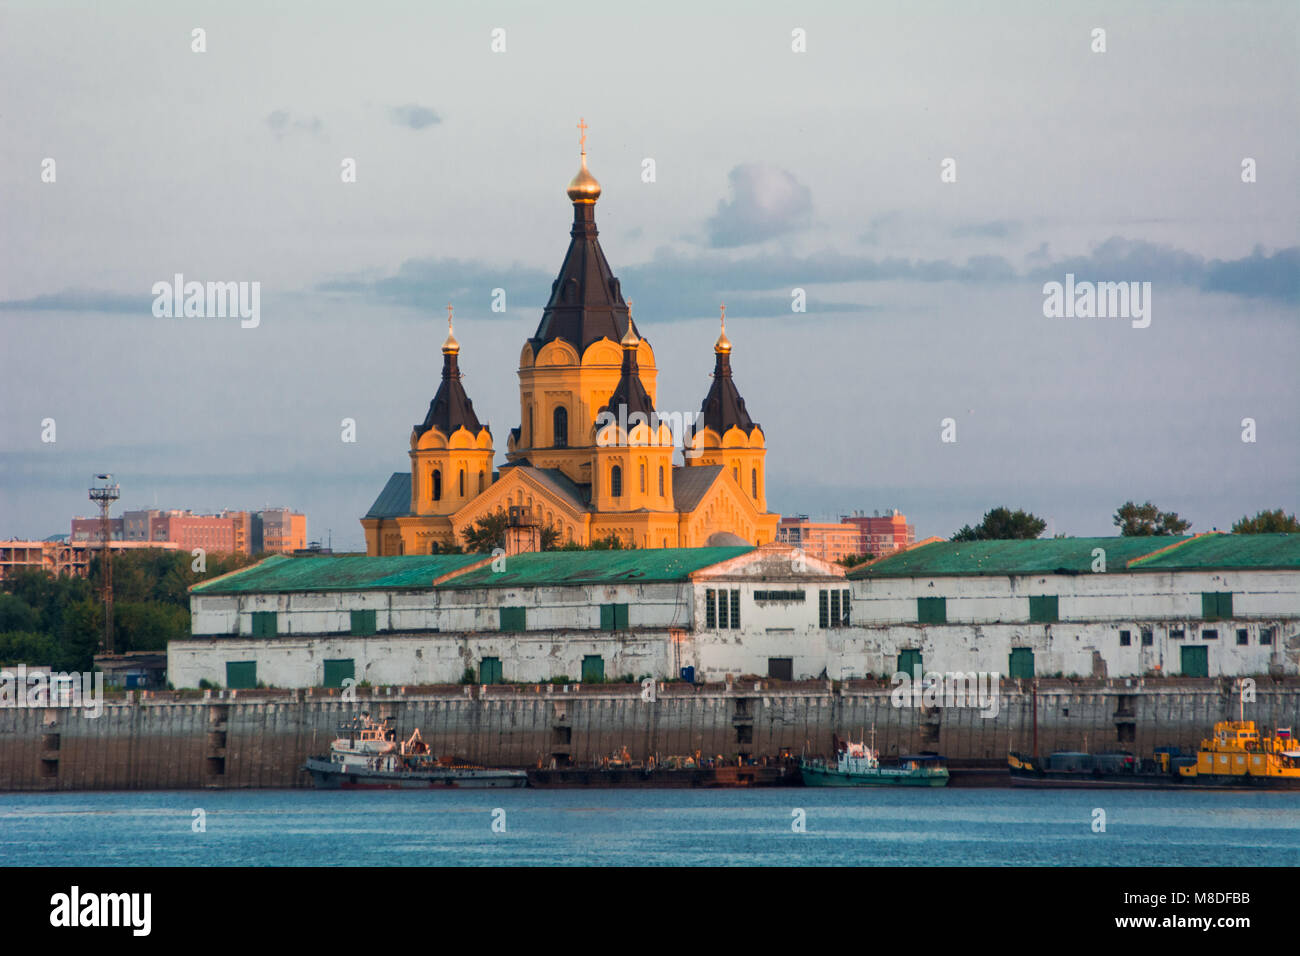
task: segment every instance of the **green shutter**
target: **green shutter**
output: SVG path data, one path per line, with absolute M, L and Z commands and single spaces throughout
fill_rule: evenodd
M 627 629 L 629 625 L 629 616 L 628 618 L 629 605 L 624 603 L 613 605 L 613 617 L 615 629 Z
M 377 630 L 377 611 L 373 610 L 354 610 L 350 612 L 350 634 L 356 636 L 363 636 L 374 635 Z
M 600 629 L 605 630 L 615 630 L 615 606 L 610 604 L 604 604 L 600 606 Z
M 1034 654 L 1032 648 L 1012 648 L 1009 658 L 1008 676 L 1013 679 L 1032 679 L 1034 675 Z
M 587 655 L 583 657 L 582 668 L 582 683 L 589 683 L 600 682 L 604 680 L 604 662 L 602 657 L 597 655 Z
M 1219 618 L 1228 619 L 1233 617 L 1233 592 L 1219 592 L 1217 596 L 1217 610 Z
M 1029 596 L 1029 618 L 1031 622 L 1048 623 L 1059 621 L 1059 598 L 1055 596 Z
M 1216 618 L 1218 614 L 1218 597 L 1216 592 L 1202 592 L 1201 596 L 1202 604 L 1202 617 L 1208 620 L 1212 620 Z
M 503 631 L 526 631 L 526 607 L 499 607 L 499 629 Z
M 922 624 L 941 624 L 946 623 L 946 598 L 918 598 L 918 622 Z
M 228 689 L 251 689 L 257 687 L 256 666 L 256 661 L 227 661 L 226 666 L 226 685 Z
M 481 659 L 479 679 L 482 684 L 498 684 L 503 682 L 503 674 L 501 660 L 495 657 L 485 657 Z
M 904 649 L 898 655 L 897 664 L 898 672 L 906 674 L 912 677 L 918 672 L 922 670 L 922 656 L 919 649 Z
M 1208 648 L 1201 646 L 1184 646 L 1180 648 L 1181 654 L 1181 675 L 1187 677 L 1209 677 L 1208 658 Z
M 354 659 L 325 659 L 324 663 L 324 686 L 328 688 L 342 688 L 344 679 L 355 679 Z
M 278 612 L 252 612 L 252 637 L 275 637 L 278 632 Z

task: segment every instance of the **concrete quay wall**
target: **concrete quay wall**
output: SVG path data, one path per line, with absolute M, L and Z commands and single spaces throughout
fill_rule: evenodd
M 346 701 L 327 692 L 244 691 L 211 692 L 203 699 L 168 693 L 106 701 L 98 718 L 69 707 L 0 708 L 0 791 L 299 787 L 311 784 L 299 769 L 308 755 L 326 752 L 338 726 L 360 710 L 391 718 L 402 737 L 418 727 L 433 750 L 485 765 L 528 767 L 567 757 L 575 763 L 595 762 L 626 747 L 633 759 L 699 752 L 707 756 L 776 755 L 782 750 L 828 752 L 832 734 L 869 737 L 873 727 L 882 756 L 924 750 L 939 751 L 955 765 L 999 765 L 1008 750 L 1032 748 L 1033 700 L 1029 687 L 1003 681 L 995 717 L 978 707 L 895 707 L 888 686 L 865 682 L 834 686 L 824 682 L 785 683 L 765 681 L 708 686 L 660 685 L 653 701 L 644 700 L 640 686 L 607 685 L 392 688 Z M 1039 681 L 1037 700 L 1039 749 L 1126 750 L 1143 755 L 1164 744 L 1193 749 L 1218 720 L 1238 719 L 1239 702 L 1230 680 Z M 1300 725 L 1300 679 L 1261 682 L 1244 715 L 1267 727 Z

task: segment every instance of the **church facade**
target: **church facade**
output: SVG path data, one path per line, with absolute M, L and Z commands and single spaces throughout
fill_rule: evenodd
M 613 536 L 630 548 L 671 548 L 775 541 L 780 516 L 766 510 L 765 433 L 751 418 L 731 376 L 731 344 L 724 326 L 714 346 L 715 370 L 698 418 L 686 429 L 678 428 L 683 464 L 674 464 L 674 424 L 655 412 L 657 370 L 653 348 L 642 336 L 599 244 L 594 212 L 602 188 L 588 170 L 584 144 L 580 170 L 566 189 L 574 214 L 568 250 L 535 334 L 524 342 L 519 359 L 520 424 L 506 438 L 505 463 L 494 471 L 494 440 L 488 425 L 480 423 L 461 382 L 459 345 L 451 327 L 443 347 L 442 380 L 425 417 L 410 433 L 409 471 L 394 473 L 362 521 L 369 555 L 427 554 L 464 544 L 463 533 L 482 518 L 517 508 L 534 527 L 553 529 L 558 541 L 584 545 Z

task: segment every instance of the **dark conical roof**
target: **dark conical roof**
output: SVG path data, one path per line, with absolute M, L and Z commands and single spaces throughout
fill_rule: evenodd
M 623 340 L 623 353 L 621 375 L 618 383 L 608 402 L 600 411 L 613 413 L 621 423 L 626 423 L 634 413 L 639 412 L 645 416 L 652 429 L 657 427 L 657 415 L 652 401 L 639 376 L 635 333 Z M 625 406 L 626 411 L 620 411 Z
M 730 342 L 726 350 L 716 349 L 716 361 L 712 384 L 702 404 L 702 418 L 695 430 L 711 427 L 721 436 L 733 426 L 740 427 L 747 435 L 760 426 L 751 419 L 746 409 L 744 400 L 740 395 L 732 377 L 730 362 Z
M 461 383 L 462 377 L 459 371 L 457 352 L 444 347 L 444 364 L 441 383 L 431 403 L 427 414 L 422 424 L 414 426 L 417 438 L 436 426 L 449 438 L 459 427 L 464 427 L 476 436 L 487 426 L 480 424 L 474 411 L 472 404 Z
M 536 354 L 547 343 L 562 338 L 576 347 L 580 355 L 589 345 L 603 337 L 618 343 L 630 325 L 635 329 L 617 279 L 613 275 L 599 243 L 594 216 L 595 200 L 574 202 L 574 217 L 569 247 L 534 337 L 530 341 Z

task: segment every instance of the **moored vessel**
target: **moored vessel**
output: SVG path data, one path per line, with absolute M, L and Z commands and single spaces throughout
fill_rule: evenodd
M 518 788 L 528 785 L 524 771 L 487 768 L 439 758 L 431 752 L 416 728 L 408 739 L 401 741 L 387 719 L 376 721 L 366 712 L 339 728 L 339 737 L 333 741 L 328 755 L 309 757 L 302 769 L 310 773 L 316 787 L 334 789 Z
M 896 786 L 943 787 L 949 783 L 949 774 L 942 757 L 936 754 L 900 755 L 898 767 L 882 767 L 876 750 L 862 742 L 840 741 L 835 737 L 834 744 L 836 755 L 833 761 L 818 757 L 801 759 L 800 764 L 800 775 L 805 786 L 845 786 L 849 787 Z
M 1216 722 L 1212 736 L 1204 739 L 1195 753 L 1183 754 L 1175 747 L 1157 748 L 1152 758 L 1141 759 L 1128 752 L 1091 753 L 1077 752 L 1056 752 L 1044 758 L 1009 752 L 1008 765 L 1013 786 L 1088 789 L 1107 788 L 1156 789 L 1300 789 L 1300 750 L 1289 728 L 1279 728 L 1267 735 L 1250 720 Z

